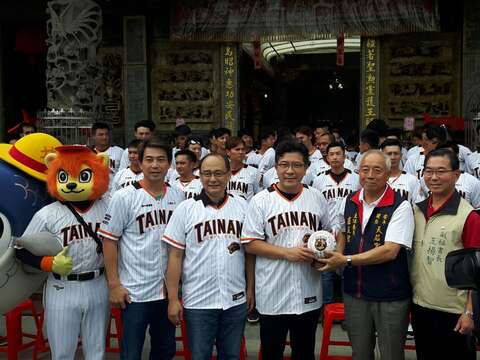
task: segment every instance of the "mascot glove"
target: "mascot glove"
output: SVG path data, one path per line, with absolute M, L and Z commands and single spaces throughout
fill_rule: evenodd
M 41 267 L 43 271 L 52 272 L 56 273 L 62 276 L 65 276 L 70 274 L 72 270 L 73 266 L 73 262 L 72 257 L 68 256 L 68 246 L 63 248 L 63 250 L 53 257 L 51 256 L 47 256 L 43 258 L 41 263 Z

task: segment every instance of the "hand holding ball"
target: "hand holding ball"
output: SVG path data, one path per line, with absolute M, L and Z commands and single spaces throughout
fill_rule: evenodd
M 325 250 L 330 251 L 334 251 L 336 248 L 336 241 L 334 237 L 330 232 L 323 230 L 311 234 L 309 238 L 307 243 L 307 247 L 313 251 L 317 257 L 317 258 L 321 259 L 325 258 Z

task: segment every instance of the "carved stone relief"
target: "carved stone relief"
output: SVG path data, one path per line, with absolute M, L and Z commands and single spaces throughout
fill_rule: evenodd
M 70 108 L 98 112 L 100 108 L 100 86 L 102 77 L 100 65 L 97 61 L 97 47 L 101 41 L 102 15 L 100 6 L 92 0 L 54 0 L 47 3 L 47 13 L 49 17 L 47 21 L 47 82 L 48 106 L 52 108 Z

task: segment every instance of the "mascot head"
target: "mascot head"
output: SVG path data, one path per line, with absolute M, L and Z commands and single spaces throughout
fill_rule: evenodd
M 56 152 L 49 154 L 45 157 L 45 163 L 48 167 L 47 176 L 47 185 L 49 193 L 54 197 L 62 201 L 73 202 L 78 202 L 94 200 L 100 197 L 108 190 L 109 178 L 108 155 L 104 153 L 95 154 L 90 148 L 80 145 L 68 145 L 55 148 Z

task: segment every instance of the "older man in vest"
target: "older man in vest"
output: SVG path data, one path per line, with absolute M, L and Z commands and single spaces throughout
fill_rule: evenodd
M 341 231 L 345 233 L 345 244 L 338 244 L 338 252 L 327 253 L 327 258 L 319 261 L 325 265 L 319 270 L 327 271 L 344 266 L 344 299 L 347 330 L 353 351 L 353 359 L 369 360 L 373 359 L 377 333 L 381 359 L 404 360 L 404 345 L 407 331 L 411 289 L 407 261 L 407 249 L 411 248 L 414 222 L 411 205 L 402 195 L 394 191 L 387 183 L 390 175 L 391 163 L 389 158 L 379 150 L 370 150 L 363 155 L 359 168 L 360 182 L 362 189 L 346 197 L 341 206 L 338 221 Z
M 468 247 L 480 247 L 480 217 L 455 189 L 455 184 L 460 174 L 458 157 L 449 149 L 438 149 L 431 152 L 425 157 L 424 178 L 431 194 L 427 199 L 414 205 L 415 229 L 411 274 L 413 290 L 412 321 L 418 359 L 475 359 L 475 348 L 468 335 L 473 329 L 471 293 L 465 291 L 448 288 L 445 277 L 445 257 L 451 251 Z

